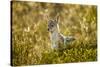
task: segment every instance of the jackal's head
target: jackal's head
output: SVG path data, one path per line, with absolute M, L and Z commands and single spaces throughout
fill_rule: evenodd
M 52 32 L 57 31 L 58 31 L 59 27 L 58 29 L 58 22 L 55 20 L 49 20 L 48 23 L 48 31 L 52 33 Z
M 49 19 L 48 22 L 48 31 L 52 33 L 56 31 L 57 33 L 59 31 L 58 20 L 58 16 L 56 16 L 55 19 Z

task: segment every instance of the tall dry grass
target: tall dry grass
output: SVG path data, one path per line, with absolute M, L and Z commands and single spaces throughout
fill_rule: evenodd
M 11 5 L 12 11 L 12 50 L 12 65 L 16 65 L 14 66 L 21 65 L 26 65 L 43 64 L 62 63 L 81 62 L 96 61 L 97 59 L 97 7 L 94 5 L 88 5 L 64 4 L 46 3 L 33 2 L 17 1 L 13 1 Z M 47 20 L 45 17 L 45 15 L 49 15 L 49 17 L 54 18 L 57 14 L 58 12 L 60 16 L 59 22 L 60 28 L 60 32 L 65 35 L 74 35 L 78 39 L 68 45 L 65 50 L 59 51 L 50 51 L 50 40 L 49 33 L 47 29 Z

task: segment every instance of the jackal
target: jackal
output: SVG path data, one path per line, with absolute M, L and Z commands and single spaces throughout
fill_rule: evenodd
M 75 40 L 75 37 L 73 36 L 65 36 L 60 33 L 59 28 L 58 22 L 58 18 L 54 19 L 49 19 L 48 22 L 48 30 L 50 33 L 51 47 L 53 49 L 58 49 L 65 48 L 68 43 Z

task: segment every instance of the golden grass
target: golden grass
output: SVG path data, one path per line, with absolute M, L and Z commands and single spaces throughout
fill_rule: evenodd
M 42 3 L 30 2 L 26 2 L 14 1 L 11 6 L 12 10 L 12 60 L 11 64 L 15 66 L 20 65 L 28 65 L 43 64 L 62 63 L 81 62 L 96 61 L 97 59 L 97 16 L 96 12 L 97 12 L 96 8 L 97 8 L 96 6 L 88 5 L 83 5 L 65 4 Z M 65 35 L 73 35 L 77 37 L 77 40 L 76 40 L 68 45 L 65 50 L 59 51 L 51 51 L 50 46 L 50 40 L 49 33 L 47 29 L 47 20 L 45 17 L 45 15 L 49 15 L 52 19 L 53 18 L 55 17 L 58 12 L 60 16 L 59 22 L 60 28 L 61 33 Z

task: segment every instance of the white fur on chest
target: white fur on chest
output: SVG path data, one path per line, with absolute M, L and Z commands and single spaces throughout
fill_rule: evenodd
M 58 43 L 57 45 L 59 38 L 58 34 L 59 36 L 58 32 L 54 31 L 55 32 L 51 33 L 51 40 L 52 46 L 51 44 L 52 48 L 58 48 Z
M 56 41 L 54 42 L 58 41 L 58 33 L 57 32 L 53 32 L 51 35 L 51 41 Z

